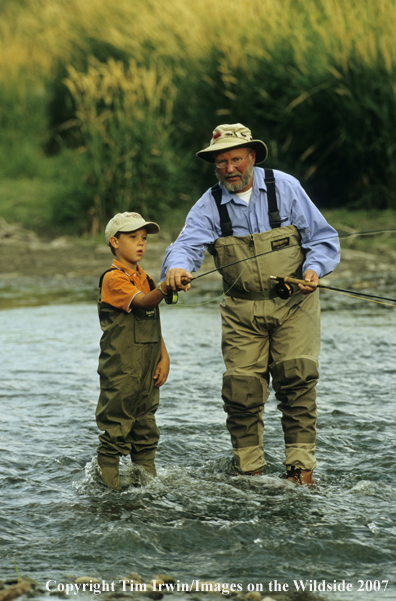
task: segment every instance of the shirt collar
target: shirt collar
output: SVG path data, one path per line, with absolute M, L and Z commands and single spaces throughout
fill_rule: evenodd
M 132 277 L 132 273 L 130 269 L 131 268 L 129 268 L 120 262 L 116 260 L 114 260 L 112 264 L 112 267 L 120 270 L 124 272 L 128 277 Z M 141 270 L 138 265 L 137 268 L 135 271 L 139 273 L 139 275 L 141 274 L 142 270 Z

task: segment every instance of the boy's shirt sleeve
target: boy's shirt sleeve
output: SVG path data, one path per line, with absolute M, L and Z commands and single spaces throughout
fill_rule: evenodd
M 105 274 L 102 285 L 101 296 L 101 301 L 129 313 L 132 309 L 131 305 L 134 298 L 139 292 L 142 292 L 128 276 L 127 274 L 117 269 Z

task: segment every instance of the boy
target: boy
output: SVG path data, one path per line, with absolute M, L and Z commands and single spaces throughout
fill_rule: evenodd
M 146 252 L 147 235 L 160 232 L 157 223 L 147 222 L 137 213 L 125 212 L 114 216 L 107 225 L 105 232 L 106 241 L 115 257 L 112 267 L 101 276 L 100 283 L 101 295 L 98 306 L 100 324 L 103 331 L 98 371 L 100 378 L 101 391 L 96 411 L 96 419 L 99 429 L 105 432 L 99 436 L 101 443 L 97 450 L 102 479 L 112 489 L 120 491 L 119 456 L 130 454 L 132 462 L 142 466 L 152 475 L 156 475 L 154 459 L 159 437 L 159 430 L 154 419 L 159 401 L 159 389 L 166 381 L 170 367 L 169 357 L 161 333 L 158 305 L 169 291 L 163 282 L 157 286 L 138 264 Z

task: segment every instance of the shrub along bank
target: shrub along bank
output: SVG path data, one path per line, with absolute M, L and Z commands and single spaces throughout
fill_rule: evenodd
M 242 122 L 269 145 L 269 166 L 286 170 L 299 178 L 320 209 L 396 210 L 396 144 L 393 133 L 396 111 L 395 45 L 396 0 L 346 0 L 342 4 L 335 0 L 278 0 L 252 0 L 241 10 L 237 0 L 174 0 L 164 12 L 159 1 L 94 0 L 82 6 L 77 0 L 33 0 L 29 3 L 7 0 L 2 5 L 0 69 L 0 156 L 0 193 L 12 188 L 12 182 L 31 181 L 37 191 L 43 183 L 43 194 L 25 195 L 26 202 L 44 209 L 35 222 L 37 229 L 55 228 L 97 232 L 115 211 L 132 209 L 170 225 L 179 224 L 196 197 L 214 181 L 212 168 L 195 158 L 195 152 L 208 143 L 213 127 L 222 122 Z M 3 195 L 6 214 L 27 214 Z

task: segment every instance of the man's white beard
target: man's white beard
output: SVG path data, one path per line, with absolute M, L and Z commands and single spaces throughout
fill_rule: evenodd
M 242 190 L 248 186 L 250 182 L 253 175 L 253 165 L 251 157 L 248 158 L 250 163 L 248 169 L 243 176 L 236 168 L 232 175 L 235 175 L 235 173 L 241 177 L 239 183 L 234 184 L 230 184 L 226 176 L 224 175 L 222 176 L 216 168 L 215 173 L 218 180 L 225 189 L 230 192 L 238 192 Z

